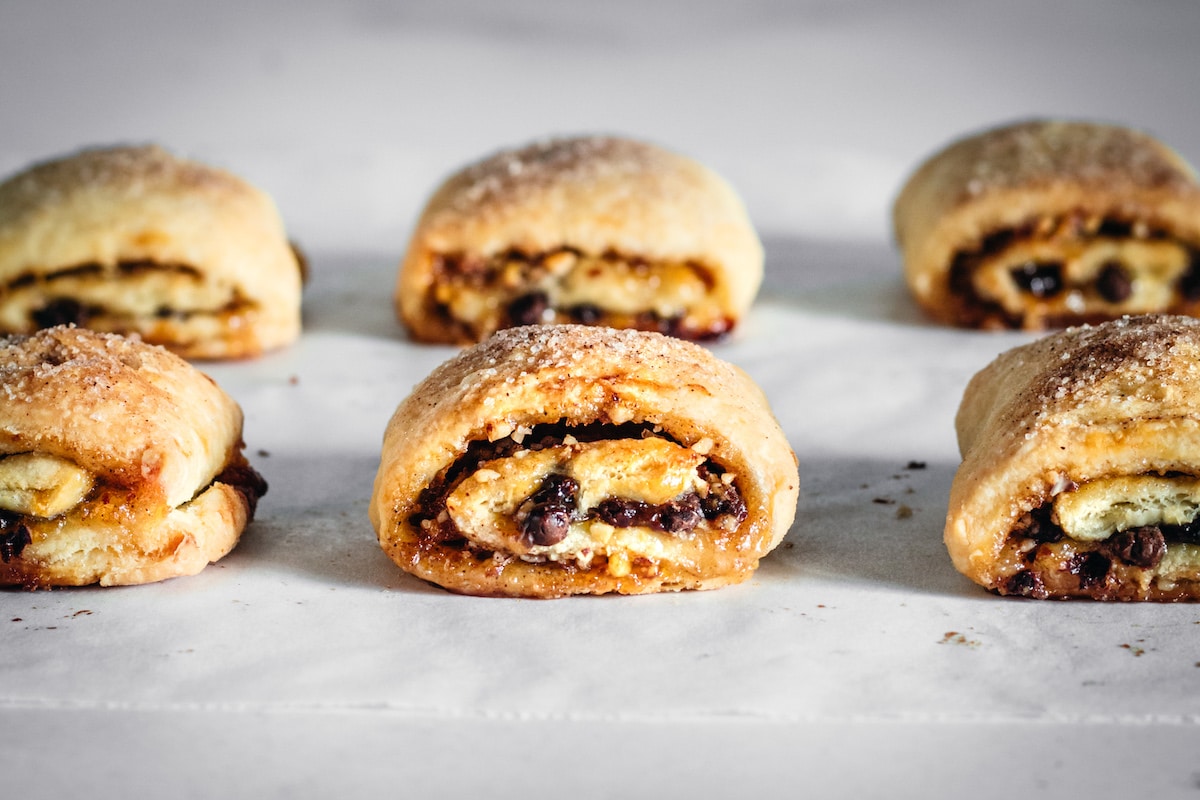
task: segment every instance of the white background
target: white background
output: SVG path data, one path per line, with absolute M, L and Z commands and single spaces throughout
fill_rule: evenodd
M 951 422 L 966 380 L 997 353 L 1029 337 L 944 330 L 926 323 L 906 296 L 891 239 L 890 203 L 908 170 L 950 139 L 982 127 L 1036 114 L 1101 119 L 1145 128 L 1200 162 L 1200 7 L 1191 2 L 686 2 L 537 3 L 438 2 L 0 2 L 0 174 L 88 145 L 151 141 L 240 173 L 272 194 L 313 265 L 301 342 L 255 362 L 203 365 L 245 408 L 248 453 L 272 486 L 235 553 L 198 576 L 145 587 L 0 593 L 0 771 L 4 796 L 196 796 L 785 797 L 1197 796 L 1200 792 L 1200 615 L 1196 607 L 1033 602 L 995 598 L 957 575 L 940 544 L 946 497 L 958 459 Z M 471 159 L 549 134 L 613 132 L 653 140 L 709 163 L 740 190 L 767 246 L 767 282 L 741 333 L 715 350 L 763 385 L 801 462 L 802 492 L 796 526 L 749 583 L 711 593 L 535 602 L 454 597 L 402 574 L 379 550 L 365 513 L 384 425 L 399 399 L 453 349 L 410 344 L 392 315 L 390 288 L 416 214 L 438 180 Z

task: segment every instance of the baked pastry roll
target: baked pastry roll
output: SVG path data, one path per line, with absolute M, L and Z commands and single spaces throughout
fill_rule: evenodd
M 198 572 L 227 553 L 235 544 L 267 486 L 241 455 L 242 416 L 238 405 L 209 378 L 178 357 L 158 347 L 112 334 L 62 326 L 0 340 L 0 543 L 0 585 L 46 586 L 139 584 Z
M 728 334 L 749 307 L 762 281 L 763 251 L 738 195 L 722 178 L 695 161 L 647 143 L 609 136 L 551 140 L 497 153 L 452 175 L 432 196 L 418 222 L 399 273 L 396 294 L 397 311 L 415 339 L 428 342 L 465 343 L 480 341 L 498 329 L 534 323 L 580 323 L 659 331 L 690 340 L 713 340 Z
M 945 539 L 956 567 L 968 577 L 998 593 L 1038 598 L 1081 597 L 1109 600 L 1175 600 L 1200 599 L 1200 321 L 1191 317 L 1148 315 L 1066 330 L 1003 354 L 969 382 L 956 420 L 963 461 L 952 485 Z
M 895 235 L 902 250 L 907 282 L 919 304 L 937 321 L 967 327 L 1041 329 L 1108 320 L 1130 314 L 1161 312 L 1200 314 L 1200 191 L 1192 168 L 1176 153 L 1149 135 L 1117 126 L 1084 122 L 1036 120 L 985 131 L 953 143 L 920 166 L 900 192 L 894 207 Z
M 300 331 L 301 264 L 297 253 L 291 248 L 275 205 L 266 194 L 227 172 L 179 158 L 153 145 L 86 150 L 67 157 L 34 165 L 0 183 L 0 332 L 21 334 L 58 324 L 75 324 L 102 331 L 139 334 L 145 341 L 160 344 L 185 357 L 211 359 L 248 357 L 289 344 Z
M 529 326 L 504 330 L 439 367 L 400 404 L 387 428 L 369 512 L 384 551 L 404 570 L 451 590 L 467 594 L 543 597 L 614 592 L 625 594 L 718 587 L 744 580 L 786 533 L 794 517 L 798 494 L 797 462 L 761 392 L 746 374 L 697 345 L 655 333 L 575 325 Z

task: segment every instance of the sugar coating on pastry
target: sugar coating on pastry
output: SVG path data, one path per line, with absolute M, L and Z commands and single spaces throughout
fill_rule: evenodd
M 927 159 L 907 181 L 894 203 L 894 231 L 903 255 L 906 280 L 917 302 L 937 321 L 965 327 L 1043 329 L 1098 322 L 1141 313 L 1200 314 L 1200 189 L 1192 167 L 1177 153 L 1147 133 L 1116 125 L 1064 120 L 1028 120 L 963 137 Z
M 762 281 L 763 257 L 761 245 L 738 195 L 720 176 L 694 160 L 648 143 L 608 135 L 553 139 L 498 152 L 451 175 L 432 196 L 421 215 L 400 268 L 395 297 L 397 311 L 414 338 L 421 341 L 467 343 L 478 341 L 500 328 L 530 324 L 571 322 L 660 331 L 691 340 L 713 340 L 729 334 L 750 305 Z
M 1083 597 L 1105 600 L 1200 600 L 1200 320 L 1184 316 L 1147 315 L 1069 329 L 1004 353 L 969 382 L 956 419 L 963 461 L 952 485 L 945 537 L 954 563 L 967 576 L 998 593 L 1038 598 Z
M 785 535 L 794 518 L 799 486 L 796 460 L 761 391 L 744 372 L 697 345 L 657 333 L 575 325 L 542 325 L 505 329 L 438 367 L 399 405 L 388 426 L 369 512 L 384 550 L 405 571 L 459 593 L 552 598 L 571 594 L 636 593 L 712 588 L 745 580 Z
M 268 195 L 229 172 L 178 157 L 155 145 L 89 149 L 32 166 L 0 182 L 0 332 L 25 333 L 59 324 L 73 324 L 110 332 L 139 334 L 144 341 L 162 345 L 187 358 L 213 359 L 250 357 L 292 343 L 300 332 L 301 258 L 289 242 L 275 204 Z
M 47 586 L 136 584 L 196 573 L 232 550 L 267 486 L 242 455 L 242 415 L 239 406 L 205 374 L 167 350 L 128 337 L 58 325 L 32 334 L 0 338 L 0 585 Z

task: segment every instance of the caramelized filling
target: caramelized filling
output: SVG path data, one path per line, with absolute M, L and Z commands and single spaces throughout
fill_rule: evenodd
M 656 263 L 610 251 L 595 256 L 567 247 L 532 255 L 513 249 L 485 260 L 460 254 L 444 254 L 436 257 L 430 302 L 435 312 L 461 332 L 464 339 L 477 340 L 500 328 L 543 323 L 579 323 L 657 331 L 689 340 L 710 341 L 724 337 L 733 328 L 733 321 L 723 313 L 712 296 L 714 282 L 709 269 L 694 261 Z
M 541 425 L 492 442 L 476 441 L 422 491 L 409 522 L 427 544 L 468 550 L 482 558 L 517 558 L 534 563 L 552 563 L 567 569 L 603 569 L 618 577 L 634 569 L 655 570 L 658 559 L 669 554 L 671 540 L 687 540 L 699 535 L 731 536 L 749 514 L 734 477 L 705 455 L 680 445 L 651 426 L 631 423 L 620 425 Z
M 983 238 L 975 248 L 961 250 L 953 256 L 949 276 L 949 291 L 959 299 L 956 323 L 967 326 L 1037 329 L 1097 321 L 1124 314 L 1181 310 L 1182 305 L 1200 300 L 1200 249 L 1172 238 L 1163 227 L 1112 217 L 1096 217 L 1077 212 L 1057 218 L 1036 219 L 1017 227 L 997 231 Z
M 1019 518 L 1002 547 L 994 590 L 1001 594 L 1037 598 L 1088 597 L 1101 600 L 1146 598 L 1158 600 L 1200 599 L 1200 515 L 1196 515 L 1197 499 L 1176 497 L 1167 507 L 1157 508 L 1144 498 L 1114 499 L 1111 504 L 1080 514 L 1055 501 L 1081 489 L 1071 484 L 1066 491 Z M 1132 482 L 1143 480 L 1161 486 L 1171 483 L 1172 477 L 1151 475 L 1114 480 Z M 1191 485 L 1195 479 L 1179 476 Z M 1075 514 L 1067 524 L 1065 514 Z M 1063 528 L 1069 524 L 1074 535 Z
M 209 285 L 197 268 L 184 264 L 165 264 L 144 260 L 120 261 L 113 269 L 94 263 L 71 266 L 43 276 L 27 273 L 10 280 L 1 294 L 22 300 L 12 303 L 4 323 L 10 330 L 39 329 L 67 323 L 104 329 L 113 325 L 129 327 L 131 320 L 151 318 L 185 320 L 194 316 L 225 316 L 243 312 L 253 306 L 232 287 Z

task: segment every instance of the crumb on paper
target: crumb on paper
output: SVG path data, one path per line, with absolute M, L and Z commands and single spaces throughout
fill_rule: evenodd
M 963 645 L 969 647 L 977 647 L 981 644 L 978 640 L 969 639 L 962 633 L 955 631 L 947 631 L 943 637 L 939 644 L 950 644 Z
M 896 510 L 896 519 L 910 519 L 913 515 L 913 509 L 907 505 L 901 503 Z
M 910 460 L 906 465 L 905 470 L 923 470 L 927 468 L 927 463 L 923 461 L 914 460 Z
M 1145 649 L 1139 646 L 1127 643 L 1119 645 L 1123 649 L 1129 650 L 1134 657 L 1139 657 L 1145 654 Z
M 896 502 L 894 499 L 883 497 L 877 497 L 872 500 L 873 503 L 883 505 L 892 505 Z
M 257 452 L 258 457 L 265 458 L 269 457 L 270 455 L 269 451 L 260 448 Z

